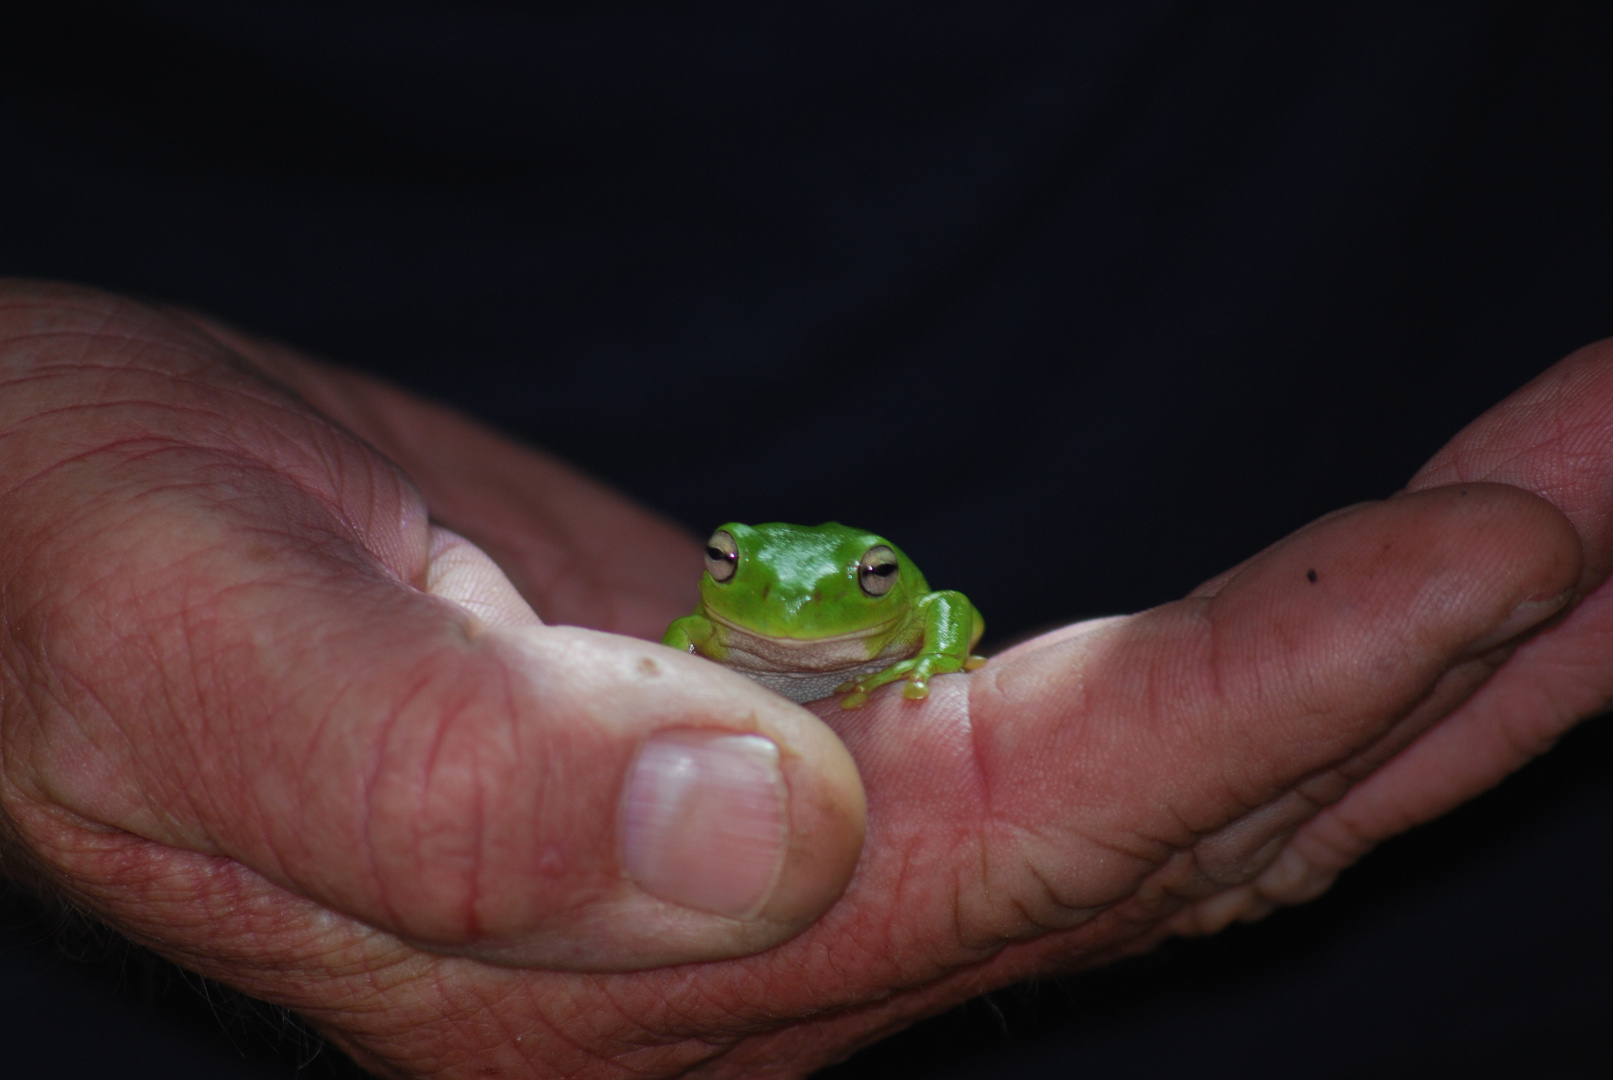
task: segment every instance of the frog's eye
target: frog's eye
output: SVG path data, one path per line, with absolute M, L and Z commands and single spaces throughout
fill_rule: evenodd
M 899 570 L 895 553 L 886 545 L 877 545 L 866 552 L 858 564 L 858 581 L 863 591 L 870 596 L 878 597 L 887 594 L 895 585 Z
M 705 565 L 713 580 L 720 583 L 726 582 L 733 577 L 736 569 L 738 554 L 736 542 L 731 534 L 725 530 L 716 530 L 708 540 L 705 553 Z

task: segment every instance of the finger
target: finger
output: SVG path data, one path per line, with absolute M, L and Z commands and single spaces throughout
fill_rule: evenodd
M 1608 499 L 1608 483 L 1613 474 L 1613 338 L 1582 348 L 1535 379 L 1468 426 L 1435 455 L 1408 484 L 1408 492 L 1473 481 L 1510 485 L 1536 494 L 1552 504 L 1572 522 L 1585 548 L 1585 576 L 1581 591 L 1587 593 L 1613 570 L 1613 500 Z
M 1159 608 L 990 665 L 976 676 L 971 698 L 974 740 L 995 819 L 1009 825 L 1010 848 L 1027 868 L 1017 902 L 1046 926 L 1080 922 L 1119 898 L 1131 898 L 1109 916 L 1145 923 L 1174 906 L 1250 882 L 1275 858 L 1287 836 L 1472 691 L 1489 669 L 1470 653 L 1498 633 L 1515 634 L 1561 607 L 1579 573 L 1578 537 L 1550 504 L 1512 488 L 1472 484 L 1359 507 L 1307 528 L 1248 563 L 1216 592 Z
M 45 844 L 59 810 L 163 844 L 240 861 L 275 883 L 422 945 L 513 963 L 585 968 L 635 967 L 748 952 L 787 938 L 831 903 L 850 876 L 862 835 L 862 791 L 844 747 L 808 714 L 732 675 L 655 645 L 570 628 L 496 627 L 421 589 L 432 573 L 396 553 L 428 551 L 428 528 L 407 484 L 364 481 L 354 501 L 352 474 L 388 470 L 365 452 L 144 311 L 83 294 L 31 294 L 3 309 L 9 352 L 5 476 L 20 478 L 6 493 L 6 774 L 9 811 L 23 834 Z M 444 588 L 467 579 L 464 562 L 437 575 Z M 465 553 L 448 539 L 437 550 L 451 563 Z
M 434 525 L 430 531 L 429 562 L 424 591 L 455 604 L 476 618 L 484 626 L 492 628 L 528 628 L 541 625 L 541 621 L 493 560 L 473 544 L 447 529 Z
M 1584 546 L 1584 569 L 1579 586 L 1586 595 L 1566 616 L 1517 648 L 1495 675 L 1452 715 L 1298 834 L 1282 861 L 1257 883 L 1260 895 L 1270 902 L 1290 902 L 1319 892 L 1343 869 L 1384 839 L 1440 815 L 1489 788 L 1545 750 L 1578 721 L 1606 710 L 1613 698 L 1613 664 L 1608 664 L 1606 642 L 1613 637 L 1613 595 L 1605 585 L 1613 556 L 1613 406 L 1613 340 L 1578 350 L 1474 422 L 1447 445 L 1410 481 L 1409 492 L 1459 481 L 1503 482 L 1534 493 L 1558 508 L 1573 524 Z

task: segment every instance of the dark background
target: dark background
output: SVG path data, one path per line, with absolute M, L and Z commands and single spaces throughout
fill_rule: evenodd
M 0 273 L 60 278 L 191 305 L 442 399 L 560 454 L 700 533 L 722 520 L 844 520 L 897 538 L 935 582 L 974 598 L 998 640 L 1085 615 L 1137 609 L 1170 599 L 1329 508 L 1389 493 L 1463 424 L 1573 348 L 1613 332 L 1613 11 L 1606 3 L 1088 3 L 546 4 L 64 0 L 0 13 Z M 826 1076 L 1356 1076 L 1606 1076 L 1613 937 L 1607 917 L 1613 740 L 1593 723 L 1491 795 L 1373 855 L 1318 903 L 1102 972 L 1000 992 L 867 1051 Z M 17 891 L 0 906 L 0 1071 L 31 1076 L 337 1075 L 346 1068 L 285 1016 L 204 984 Z

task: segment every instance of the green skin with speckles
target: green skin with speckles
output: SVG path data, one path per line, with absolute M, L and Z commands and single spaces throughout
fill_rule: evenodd
M 732 537 L 735 554 L 732 577 L 719 582 L 708 569 L 700 580 L 700 606 L 694 614 L 673 621 L 662 643 L 724 664 L 799 702 L 844 692 L 843 708 L 863 705 L 872 689 L 904 679 L 903 696 L 915 700 L 927 697 L 930 676 L 980 667 L 986 661 L 970 652 L 983 634 L 983 618 L 965 596 L 955 591 L 931 591 L 923 575 L 905 554 L 880 536 L 833 522 L 817 526 L 728 523 L 717 530 Z M 884 595 L 871 595 L 861 582 L 863 557 L 877 547 L 889 548 L 898 568 Z

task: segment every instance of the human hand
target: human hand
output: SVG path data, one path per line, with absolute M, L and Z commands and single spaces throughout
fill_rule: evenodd
M 9 362 L 0 444 L 7 482 L 0 534 L 5 590 L 4 800 L 14 847 L 40 877 L 186 965 L 303 1012 L 370 1067 L 387 1075 L 669 1074 L 692 1068 L 715 1075 L 799 1074 L 915 1017 L 1033 972 L 1066 969 L 1313 895 L 1361 847 L 1499 778 L 1498 729 L 1481 711 L 1521 660 L 1545 654 L 1513 694 L 1546 684 L 1552 644 L 1593 634 L 1609 506 L 1565 506 L 1504 486 L 1432 490 L 1342 512 L 1296 534 L 1179 604 L 1047 635 L 999 657 L 978 674 L 937 679 L 923 706 L 887 693 L 836 720 L 869 789 L 869 836 L 850 888 L 823 917 L 778 945 L 829 901 L 857 840 L 859 793 L 825 728 L 725 671 L 657 647 L 532 622 L 521 600 L 469 545 L 428 533 L 425 502 L 367 449 L 255 382 L 209 341 L 133 306 L 24 288 L 0 305 Z M 625 873 L 615 794 L 649 733 L 691 727 L 763 731 L 783 753 L 793 849 L 776 892 L 795 905 L 757 930 L 639 896 Z M 417 472 L 460 476 L 396 414 L 424 407 L 307 366 L 286 380 Z M 1544 447 L 1544 470 L 1581 493 L 1607 490 L 1613 447 Z M 746 958 L 627 973 L 655 955 L 669 920 L 682 948 L 770 949 Z M 1573 672 L 1578 697 L 1527 731 L 1541 748 L 1607 680 L 1591 663 Z M 1515 638 L 1565 605 L 1576 582 L 1587 599 L 1484 684 Z M 631 628 L 658 604 L 628 587 L 601 621 Z M 1519 432 L 1480 424 L 1466 433 L 1469 468 Z M 1408 772 L 1423 746 L 1449 736 L 1459 751 Z M 469 495 L 454 524 L 474 535 L 486 504 Z M 1551 428 L 1572 400 L 1539 406 L 1529 423 Z M 1613 375 L 1576 395 L 1613 402 Z M 159 400 L 161 386 L 177 364 L 185 393 Z M 499 565 L 524 566 L 519 534 Z M 540 611 L 551 591 L 525 583 Z
M 4 790 L 11 862 L 64 889 L 158 947 L 203 956 L 263 930 L 269 907 L 288 948 L 312 948 L 285 921 L 294 896 L 310 921 L 326 906 L 363 919 L 319 948 L 388 928 L 411 943 L 497 962 L 619 969 L 748 953 L 786 939 L 836 898 L 855 864 L 863 830 L 861 785 L 841 744 L 816 721 L 747 682 L 644 641 L 545 625 L 483 553 L 430 521 L 421 495 L 393 465 L 189 323 L 85 290 L 13 284 L 0 293 L 0 459 L 3 463 Z M 584 595 L 608 626 L 665 621 L 679 591 L 644 585 L 645 569 L 699 549 L 673 528 L 444 412 L 390 407 L 403 395 L 371 394 L 372 418 L 408 426 L 440 459 L 424 472 L 472 527 L 493 531 L 518 517 L 534 599 L 561 611 Z M 652 813 L 657 806 L 706 826 L 714 851 L 692 851 Z M 333 397 L 358 384 L 302 364 L 303 390 Z M 695 768 L 684 790 L 655 785 L 656 769 Z M 476 482 L 460 484 L 456 466 L 488 445 Z M 125 877 L 139 860 L 150 864 L 138 884 Z

